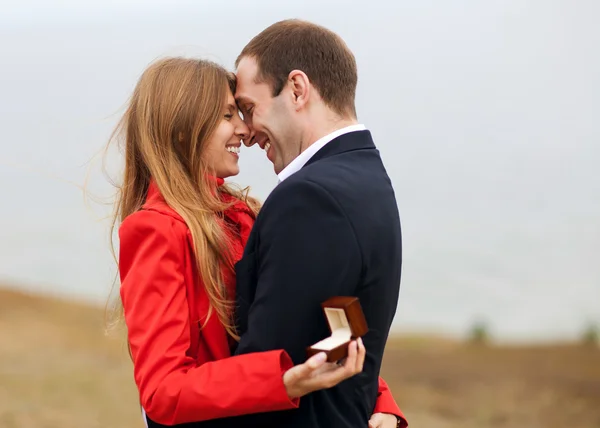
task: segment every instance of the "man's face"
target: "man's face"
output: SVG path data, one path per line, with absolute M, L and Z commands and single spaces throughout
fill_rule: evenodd
M 257 143 L 266 152 L 268 158 L 273 164 L 276 175 L 280 173 L 299 153 L 301 143 L 296 130 L 298 126 L 294 122 L 294 110 L 290 102 L 286 102 L 290 90 L 286 88 L 276 97 L 272 97 L 272 90 L 269 84 L 264 82 L 258 83 L 258 65 L 255 59 L 250 57 L 243 57 L 239 64 L 237 72 L 237 87 L 235 98 L 239 106 L 245 121 L 250 130 L 250 136 L 244 140 L 244 144 L 249 147 Z

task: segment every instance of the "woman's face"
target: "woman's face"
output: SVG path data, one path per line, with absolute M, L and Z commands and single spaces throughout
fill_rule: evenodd
M 229 177 L 237 175 L 239 171 L 238 161 L 241 144 L 241 140 L 247 137 L 249 132 L 248 128 L 240 116 L 233 95 L 228 88 L 225 103 L 222 110 L 222 118 L 216 130 L 208 142 L 205 151 L 205 159 L 208 166 L 215 176 L 223 179 Z

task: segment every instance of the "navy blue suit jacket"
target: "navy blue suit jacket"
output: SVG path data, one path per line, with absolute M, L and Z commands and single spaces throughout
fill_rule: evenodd
M 302 398 L 299 409 L 245 416 L 222 422 L 224 426 L 297 427 L 326 428 L 366 427 L 376 402 L 379 375 L 385 344 L 397 306 L 401 275 L 402 250 L 400 221 L 394 190 L 369 131 L 355 131 L 338 137 L 327 144 L 314 155 L 303 168 L 279 184 L 268 197 L 257 219 L 241 260 L 236 266 L 237 282 L 238 323 L 241 340 L 235 352 L 238 354 L 283 348 L 289 353 L 296 364 L 306 361 L 306 348 L 331 334 L 319 304 L 334 295 L 357 296 L 360 300 L 370 332 L 363 338 L 367 353 L 364 372 L 330 389 L 316 392 Z

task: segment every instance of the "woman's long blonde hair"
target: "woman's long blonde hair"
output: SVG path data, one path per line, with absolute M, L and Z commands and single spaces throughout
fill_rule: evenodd
M 213 180 L 207 179 L 212 169 L 205 162 L 203 154 L 207 142 L 215 131 L 223 116 L 223 108 L 230 90 L 235 92 L 235 77 L 220 66 L 210 61 L 184 58 L 167 58 L 154 63 L 143 73 L 136 86 L 127 109 L 113 135 L 123 135 L 125 162 L 122 184 L 116 188 L 118 192 L 111 232 L 128 216 L 140 209 L 145 202 L 151 177 L 155 182 L 167 204 L 184 219 L 192 235 L 197 269 L 209 299 L 210 307 L 207 321 L 214 311 L 231 336 L 238 339 L 232 316 L 233 302 L 229 297 L 224 283 L 223 268 L 233 270 L 234 261 L 231 256 L 227 233 L 221 220 L 223 211 L 229 206 L 220 199 Z M 218 189 L 246 202 L 256 214 L 259 203 L 247 195 L 247 189 L 239 190 L 226 184 Z M 119 298 L 116 307 L 118 314 L 122 314 L 122 306 Z

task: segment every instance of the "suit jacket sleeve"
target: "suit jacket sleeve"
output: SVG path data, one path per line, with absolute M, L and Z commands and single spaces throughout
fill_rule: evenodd
M 140 211 L 126 219 L 120 229 L 120 256 L 121 294 L 134 368 L 134 377 L 140 393 L 141 404 L 150 418 L 161 424 L 168 425 L 255 413 L 296 408 L 299 401 L 289 399 L 282 381 L 282 374 L 293 365 L 288 355 L 281 350 L 238 356 L 201 364 L 186 353 L 190 347 L 190 329 L 189 308 L 184 281 L 185 227 L 170 217 L 151 211 Z

